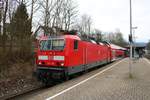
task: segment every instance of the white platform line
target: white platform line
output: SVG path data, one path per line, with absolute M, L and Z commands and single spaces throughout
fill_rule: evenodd
M 47 98 L 46 100 L 50 100 L 53 99 L 58 96 L 76 87 L 82 84 L 95 77 L 99 75 L 112 68 L 122 62 L 124 59 L 115 64 L 105 69 L 90 77 L 72 86 L 54 95 Z
M 150 61 L 146 58 L 144 58 L 145 61 L 150 64 Z

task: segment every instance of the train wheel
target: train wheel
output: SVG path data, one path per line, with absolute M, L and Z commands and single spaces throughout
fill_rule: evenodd
M 65 81 L 69 80 L 69 78 L 71 77 L 67 76 L 65 77 Z
M 42 81 L 46 87 L 49 86 L 53 85 L 54 84 L 52 79 L 50 78 L 52 77 L 44 77 L 43 76 Z
M 89 72 L 89 69 L 85 69 L 83 72 L 83 74 L 85 74 Z
M 64 79 L 63 77 L 64 81 L 70 80 L 68 79 L 70 78 L 68 74 L 69 73 L 65 73 L 64 75 Z
M 46 87 L 48 87 L 54 84 L 52 80 L 46 80 L 44 81 L 43 82 Z

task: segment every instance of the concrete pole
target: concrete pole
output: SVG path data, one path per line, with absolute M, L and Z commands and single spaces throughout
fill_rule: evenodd
M 132 42 L 130 42 L 130 55 L 129 68 L 129 75 L 131 78 L 132 74 Z M 130 33 L 132 39 L 132 1 L 130 0 Z

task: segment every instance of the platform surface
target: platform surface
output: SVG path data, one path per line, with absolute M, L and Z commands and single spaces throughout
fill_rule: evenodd
M 42 91 L 40 94 L 36 93 L 32 94 L 19 99 L 28 100 L 54 100 L 150 100 L 150 61 L 149 61 L 145 58 L 144 58 L 133 60 L 132 73 L 132 77 L 129 77 L 129 60 L 130 59 L 126 58 L 122 60 L 121 60 L 114 64 L 113 64 L 106 69 L 100 71 L 95 73 L 94 75 L 87 78 L 79 82 L 69 86 L 62 90 L 57 90 L 58 88 L 55 88 L 50 89 L 46 90 L 42 93 Z M 52 91 L 55 91 L 55 93 L 52 93 Z M 63 88 L 59 88 L 60 89 L 62 89 Z M 63 85 L 66 86 L 68 85 Z

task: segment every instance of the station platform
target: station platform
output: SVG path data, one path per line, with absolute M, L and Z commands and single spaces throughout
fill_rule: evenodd
M 89 80 L 67 91 L 62 92 L 53 96 L 47 98 L 46 100 L 52 100 L 50 99 L 57 100 L 150 100 L 150 63 L 146 58 L 136 59 L 133 60 L 133 65 L 131 70 L 132 76 L 133 77 L 129 77 L 129 59 L 127 58 L 125 59 L 124 59 L 117 64 L 113 66 L 112 67 L 112 68 L 107 70 L 102 73 L 101 73 Z
M 129 77 L 129 58 L 125 58 L 125 59 L 120 60 L 111 64 L 107 65 L 103 67 L 78 77 L 79 78 L 72 79 L 68 81 L 49 88 L 35 92 L 26 94 L 13 99 L 11 100 L 150 100 L 150 62 L 147 58 L 134 59 L 132 65 L 133 65 L 131 70 L 132 76 L 133 77 Z

